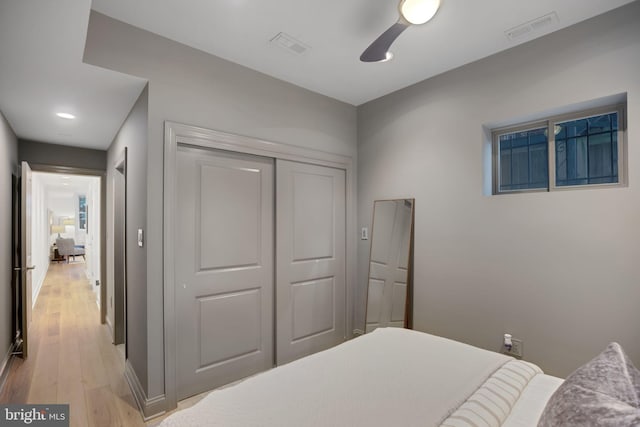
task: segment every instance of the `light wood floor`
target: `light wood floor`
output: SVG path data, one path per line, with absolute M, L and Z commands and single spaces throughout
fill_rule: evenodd
M 0 397 L 0 403 L 70 403 L 70 426 L 145 426 L 123 374 L 124 370 L 124 356 L 112 343 L 108 327 L 99 323 L 99 311 L 94 294 L 85 276 L 83 263 L 59 264 L 52 263 L 36 303 L 29 332 L 30 355 L 28 360 L 16 359 L 12 366 L 10 375 Z

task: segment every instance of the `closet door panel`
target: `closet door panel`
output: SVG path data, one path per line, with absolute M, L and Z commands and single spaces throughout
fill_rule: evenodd
M 274 267 L 273 244 L 273 160 L 213 150 L 179 147 L 177 157 L 178 198 L 177 202 L 175 292 L 177 326 L 176 377 L 178 398 L 182 399 L 250 375 L 273 366 L 273 277 Z
M 314 280 L 291 284 L 292 335 L 290 339 L 294 342 L 323 333 L 332 331 L 335 327 L 335 314 L 334 310 L 335 288 L 335 283 L 334 278 L 323 278 L 325 279 Z
M 282 214 L 291 214 L 293 245 L 291 253 L 292 261 L 296 262 L 311 261 L 334 258 L 335 254 L 334 235 L 334 176 L 315 173 L 305 173 L 297 171 L 290 175 L 292 188 L 284 196 L 292 195 L 290 211 Z M 297 169 L 303 166 L 297 164 Z
M 345 196 L 345 170 L 281 160 L 277 160 L 276 167 L 277 257 L 276 276 L 276 339 L 277 345 L 276 358 L 279 365 L 338 344 L 345 339 L 345 243 Z

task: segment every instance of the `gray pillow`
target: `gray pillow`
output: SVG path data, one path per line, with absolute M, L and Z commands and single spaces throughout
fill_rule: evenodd
M 578 426 L 582 427 L 599 426 L 621 427 L 626 426 L 640 426 L 640 371 L 634 367 L 620 345 L 612 342 L 601 354 L 571 374 L 552 396 L 547 404 L 539 422 L 538 427 Z

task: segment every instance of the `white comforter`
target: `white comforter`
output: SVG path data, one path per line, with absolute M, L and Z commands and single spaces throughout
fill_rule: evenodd
M 234 386 L 214 391 L 195 406 L 174 414 L 163 421 L 161 427 L 182 426 L 202 426 L 249 427 L 254 426 L 293 427 L 310 426 L 438 426 L 450 415 L 500 367 L 511 359 L 506 356 L 428 334 L 397 328 L 383 328 L 326 351 L 299 360 L 248 379 Z

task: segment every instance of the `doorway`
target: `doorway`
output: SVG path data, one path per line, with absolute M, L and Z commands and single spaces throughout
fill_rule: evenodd
M 68 264 L 76 264 L 75 269 L 82 272 L 81 276 L 93 293 L 96 303 L 102 310 L 105 303 L 103 296 L 105 250 L 104 231 L 104 179 L 102 171 L 43 165 L 33 165 L 23 162 L 21 176 L 16 179 L 13 213 L 14 220 L 13 247 L 16 255 L 14 280 L 16 344 L 21 344 L 20 351 L 24 359 L 28 358 L 28 335 L 31 309 L 35 306 L 41 289 L 51 265 L 57 263 L 61 269 Z M 104 323 L 101 317 L 97 323 Z

